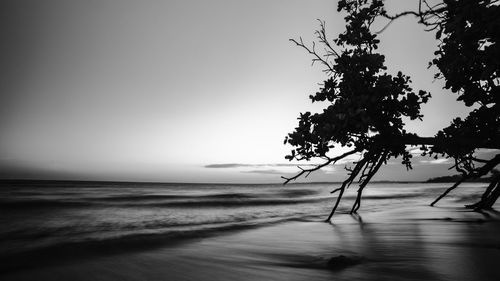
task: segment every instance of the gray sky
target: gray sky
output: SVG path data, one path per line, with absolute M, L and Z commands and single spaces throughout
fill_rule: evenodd
M 268 0 L 237 1 L 229 0 L 132 1 L 128 0 L 5 0 L 0 2 L 0 35 L 3 42 L 0 46 L 0 178 L 32 178 L 212 182 L 264 182 L 279 181 L 279 174 L 296 171 L 294 167 L 280 165 L 290 148 L 283 145 L 284 136 L 295 127 L 298 113 L 313 109 L 308 98 L 325 78 L 319 67 L 311 67 L 310 57 L 287 40 L 301 36 L 310 43 L 317 25 L 316 19 L 324 19 L 332 38 L 344 29 L 342 16 L 336 13 L 336 1 Z M 402 71 L 412 76 L 415 87 L 431 91 L 433 98 L 424 108 L 425 122 L 411 122 L 408 127 L 410 131 L 429 136 L 448 124 L 454 116 L 463 116 L 466 112 L 453 95 L 442 90 L 442 81 L 433 82 L 433 71 L 426 68 L 435 48 L 433 34 L 426 33 L 410 18 L 397 21 L 380 36 L 390 72 Z M 416 171 L 408 173 L 397 165 L 390 165 L 378 176 L 383 179 L 416 180 L 447 173 L 445 163 L 416 158 Z M 316 174 L 316 180 L 342 180 L 346 174 L 340 169 L 332 169 Z M 393 1 L 387 3 L 393 11 L 407 9 L 417 5 L 417 1 Z M 212 164 L 241 164 L 213 168 Z

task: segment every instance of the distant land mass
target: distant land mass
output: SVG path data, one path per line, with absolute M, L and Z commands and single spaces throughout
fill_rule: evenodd
M 462 177 L 461 175 L 452 175 L 448 176 L 443 176 L 439 177 L 431 178 L 426 181 L 428 183 L 436 183 L 451 182 L 455 182 L 459 181 Z M 464 182 L 489 182 L 491 181 L 493 176 L 485 177 L 483 177 L 475 179 L 469 179 Z

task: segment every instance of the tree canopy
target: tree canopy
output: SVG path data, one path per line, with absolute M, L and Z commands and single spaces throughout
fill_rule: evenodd
M 378 171 L 390 158 L 399 158 L 404 166 L 411 170 L 411 159 L 410 146 L 419 146 L 423 155 L 447 157 L 454 160 L 454 168 L 461 173 L 460 179 L 435 200 L 432 205 L 464 181 L 481 177 L 491 172 L 500 162 L 500 93 L 500 48 L 498 44 L 500 37 L 500 8 L 497 1 L 483 0 L 444 0 L 432 6 L 427 0 L 419 0 L 419 10 L 392 15 L 387 13 L 383 0 L 339 0 L 337 12 L 345 12 L 346 30 L 333 40 L 327 38 L 324 22 L 320 21 L 320 28 L 316 32 L 318 42 L 309 46 L 301 39 L 292 41 L 313 56 L 313 63 L 320 63 L 327 75 L 319 91 L 309 97 L 313 103 L 324 103 L 324 110 L 319 113 L 304 112 L 300 114 L 298 126 L 285 139 L 285 143 L 293 147 L 286 160 L 301 160 L 322 159 L 323 163 L 308 169 L 301 168 L 300 172 L 291 178 L 284 178 L 287 183 L 352 155 L 359 154 L 361 159 L 347 169 L 347 179 L 331 193 L 339 192 L 328 221 L 335 212 L 345 191 L 355 180 L 359 183 L 356 199 L 351 208 L 351 214 L 360 208 L 363 190 Z M 372 29 L 376 19 L 386 20 L 388 25 L 403 16 L 413 16 L 430 32 L 434 32 L 439 43 L 434 58 L 428 65 L 437 67 L 436 79 L 444 79 L 445 87 L 457 95 L 457 99 L 473 109 L 467 117 L 454 119 L 450 125 L 431 137 L 423 137 L 406 131 L 404 119 L 422 119 L 421 106 L 431 98 L 431 93 L 411 88 L 411 78 L 400 71 L 391 75 L 385 64 L 385 57 L 377 51 L 380 41 L 377 32 Z M 467 207 L 478 209 L 491 208 L 500 195 L 500 175 L 495 173 L 480 201 Z M 480 149 L 492 149 L 497 154 L 490 159 L 479 159 L 476 155 Z M 334 147 L 347 147 L 348 151 L 340 155 L 331 155 Z M 324 52 L 317 51 L 316 44 L 321 45 Z

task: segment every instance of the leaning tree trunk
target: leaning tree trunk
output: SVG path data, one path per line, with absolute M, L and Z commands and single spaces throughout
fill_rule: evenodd
M 483 194 L 481 198 L 477 203 L 465 206 L 468 208 L 471 208 L 477 210 L 492 209 L 493 206 L 499 197 L 500 195 L 500 175 L 496 175 L 493 179 Z

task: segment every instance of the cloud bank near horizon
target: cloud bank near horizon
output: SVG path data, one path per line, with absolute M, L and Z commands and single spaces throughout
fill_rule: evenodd
M 405 166 L 401 164 L 400 159 L 391 159 L 380 171 L 376 176 L 376 180 L 426 180 L 433 177 L 447 175 L 457 174 L 456 170 L 450 169 L 453 163 L 452 159 L 446 158 L 435 158 L 427 156 L 422 156 L 420 149 L 413 149 L 411 152 L 413 156 L 412 161 L 413 170 L 407 171 Z M 214 163 L 202 166 L 207 169 L 218 169 L 222 171 L 235 172 L 246 174 L 275 175 L 287 176 L 296 174 L 300 172 L 298 167 L 307 168 L 315 167 L 318 164 L 312 163 L 262 163 L 258 164 L 244 163 Z M 326 180 L 333 180 L 335 181 L 344 179 L 348 172 L 344 169 L 357 160 L 352 158 L 350 159 L 344 159 L 339 163 L 333 165 L 327 166 L 320 170 L 313 173 L 315 179 Z M 480 155 L 487 158 L 491 151 L 481 151 Z
M 296 164 L 288 163 L 290 164 L 284 163 L 279 163 L 259 164 L 253 164 L 233 163 L 223 163 L 221 164 L 210 164 L 203 166 L 206 168 L 232 168 L 251 167 L 255 168 L 264 167 L 295 167 L 299 166 L 306 167 L 310 166 L 311 167 L 315 166 L 315 164 L 299 164 L 301 163 Z

